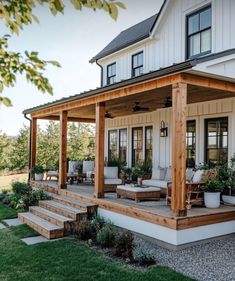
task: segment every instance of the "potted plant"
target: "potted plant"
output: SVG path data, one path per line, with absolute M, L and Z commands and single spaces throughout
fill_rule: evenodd
M 132 169 L 128 167 L 126 167 L 124 168 L 125 178 L 125 182 L 129 184 L 130 182 L 131 184 L 131 181 Z
M 149 177 L 149 174 L 151 178 L 151 166 L 144 162 L 141 162 L 139 163 L 134 167 L 132 171 L 133 177 L 137 179 L 137 184 L 139 185 L 143 184 L 142 183 L 143 178 Z
M 230 163 L 229 167 L 226 163 L 225 167 L 220 167 L 219 172 L 220 178 L 224 181 L 225 185 L 225 188 L 222 197 L 223 202 L 226 203 L 230 204 L 235 205 L 235 153 L 234 156 L 230 159 Z
M 44 172 L 45 171 L 43 167 L 41 165 L 37 165 L 32 169 L 32 173 L 34 174 L 34 179 L 37 181 L 41 181 L 43 180 Z
M 212 179 L 207 180 L 201 189 L 204 191 L 204 202 L 206 207 L 209 208 L 219 208 L 220 206 L 220 195 L 224 188 L 224 184 L 216 178 Z

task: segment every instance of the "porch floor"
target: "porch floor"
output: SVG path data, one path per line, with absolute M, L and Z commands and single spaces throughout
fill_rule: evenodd
M 133 200 L 129 199 L 117 198 L 116 193 L 105 193 L 105 198 L 100 199 L 94 198 L 94 186 L 88 183 L 67 185 L 67 189 L 59 190 L 57 181 L 44 181 L 39 182 L 32 182 L 32 186 L 46 189 L 51 188 L 59 191 L 61 195 L 67 195 L 69 192 L 72 197 L 89 201 L 98 204 L 99 207 L 107 210 L 127 215 L 174 229 L 183 229 L 227 221 L 235 220 L 235 206 L 230 206 L 222 204 L 220 208 L 216 209 L 210 209 L 199 206 L 193 206 L 191 210 L 188 210 L 187 217 L 174 217 L 171 212 L 170 206 L 166 206 L 165 198 L 161 198 L 160 201 L 142 201 L 137 203 Z

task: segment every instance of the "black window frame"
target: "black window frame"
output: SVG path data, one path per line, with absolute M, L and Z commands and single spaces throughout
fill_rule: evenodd
M 143 155 L 144 151 L 143 143 L 144 141 L 144 128 L 142 127 L 133 127 L 132 130 L 131 140 L 132 144 L 132 167 L 136 167 L 135 166 L 137 163 L 135 158 L 134 147 L 134 131 L 137 130 L 142 130 L 142 155 L 145 156 Z M 144 160 L 143 158 L 142 160 Z M 138 140 L 137 141 L 138 143 Z
M 118 154 L 118 130 L 116 129 L 112 129 L 108 130 L 108 161 L 112 161 L 114 159 L 112 158 L 117 158 Z M 114 154 L 117 154 L 113 157 L 111 157 L 112 155 L 111 156 L 110 141 L 110 136 L 111 132 L 115 132 L 116 134 L 116 153 Z
M 196 134 L 197 136 L 196 120 L 194 119 L 190 120 L 187 120 L 186 129 L 186 166 L 187 168 L 191 168 L 195 167 L 196 157 Z M 192 122 L 195 129 L 192 135 L 190 136 L 187 134 L 189 133 L 188 129 L 190 125 Z M 190 146 L 187 144 L 189 143 L 188 140 L 191 139 L 192 145 Z M 193 156 L 190 154 L 194 154 Z M 191 152 L 194 151 L 193 153 Z M 189 157 L 190 156 L 192 157 Z
M 114 62 L 108 65 L 107 66 L 107 76 L 106 74 L 107 78 L 107 85 L 110 85 L 116 83 L 116 62 Z M 115 74 L 109 76 L 109 68 L 114 66 L 115 64 Z M 111 81 L 114 77 L 114 81 L 111 82 Z
M 132 55 L 132 77 L 137 77 L 142 75 L 143 74 L 144 58 L 143 51 L 141 51 Z M 134 59 L 135 57 L 140 55 L 141 53 L 142 57 L 142 64 L 138 65 L 139 66 L 134 67 Z M 137 75 L 135 75 L 135 71 L 138 69 L 139 69 L 142 68 L 142 70 L 141 74 Z
M 122 162 L 123 161 L 127 162 L 127 151 L 128 139 L 128 135 L 127 128 L 123 128 L 119 129 L 119 144 L 118 142 L 119 152 L 118 150 L 119 158 Z M 126 133 L 126 152 L 125 159 L 122 159 L 121 154 L 122 149 L 121 144 L 122 143 L 121 138 L 121 131 L 125 131 Z
M 186 59 L 194 58 L 206 55 L 211 53 L 212 51 L 212 8 L 211 4 L 209 4 L 187 15 L 186 16 L 186 24 L 185 22 L 186 30 Z M 190 57 L 190 46 L 189 41 L 190 37 L 197 35 L 195 34 L 200 34 L 200 52 L 201 50 L 201 33 L 207 30 L 211 30 L 210 39 L 210 50 L 203 52 L 201 52 L 195 55 L 191 55 Z M 188 32 L 189 32 L 188 27 L 189 18 L 201 13 L 207 10 L 208 9 L 210 9 L 211 15 L 211 22 L 210 26 L 200 30 L 200 15 L 199 18 L 199 31 L 197 31 L 189 35 Z
M 226 156 L 227 154 L 227 159 L 223 164 L 227 163 L 228 161 L 228 157 L 229 139 L 229 120 L 228 116 L 223 117 L 211 118 L 205 119 L 204 123 L 205 139 L 205 144 L 204 155 L 205 163 L 209 164 L 210 167 L 214 167 L 216 164 L 220 164 L 222 163 L 218 161 L 218 163 L 214 164 L 213 163 L 209 163 L 208 154 L 208 149 L 209 151 L 208 144 L 208 123 L 211 121 L 219 121 L 226 120 L 227 122 L 227 147 L 225 148 L 218 147 L 214 149 L 220 150 L 218 149 L 223 149 L 227 151 Z M 217 138 L 217 135 L 216 136 Z
M 145 129 L 145 155 L 144 160 L 146 164 L 152 165 L 153 155 L 153 126 L 146 126 Z M 151 149 L 148 149 L 147 146 L 147 131 L 150 130 L 152 131 L 151 136 Z M 151 159 L 147 159 L 148 151 L 151 151 Z

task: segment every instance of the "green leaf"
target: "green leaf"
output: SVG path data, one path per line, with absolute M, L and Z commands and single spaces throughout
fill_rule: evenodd
M 11 100 L 9 98 L 5 97 L 2 98 L 2 102 L 5 106 L 9 107 L 12 106 Z
M 115 5 L 122 9 L 126 9 L 126 7 L 124 3 L 120 2 L 115 2 Z
M 60 67 L 62 66 L 59 64 L 59 62 L 52 60 L 54 61 L 49 61 L 47 62 L 55 66 Z

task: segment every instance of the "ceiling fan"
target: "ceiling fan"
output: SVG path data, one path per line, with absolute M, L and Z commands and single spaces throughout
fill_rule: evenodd
M 158 105 L 164 108 L 168 108 L 172 106 L 172 98 L 170 97 L 166 97 L 162 103 L 157 103 Z
M 106 111 L 105 114 L 105 118 L 113 119 L 114 118 L 109 111 Z
M 135 112 L 145 112 L 149 111 L 149 108 L 147 107 L 143 107 L 139 105 L 140 103 L 139 102 L 135 102 L 134 106 L 132 107 L 132 111 Z

